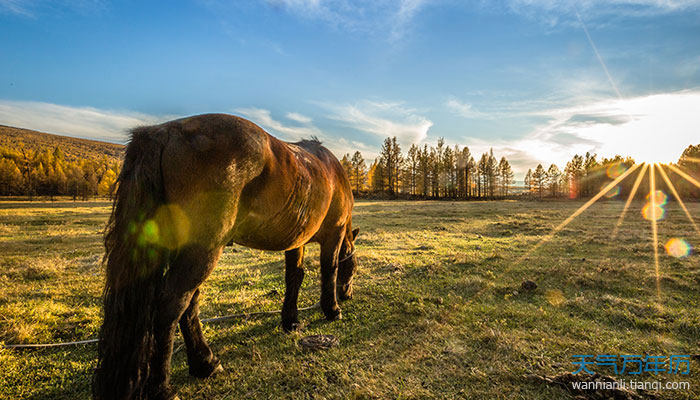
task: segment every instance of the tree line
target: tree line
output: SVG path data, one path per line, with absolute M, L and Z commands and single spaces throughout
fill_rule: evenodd
M 359 197 L 393 197 L 424 199 L 493 199 L 511 196 L 584 198 L 593 196 L 609 183 L 635 164 L 632 158 L 618 156 L 600 159 L 594 154 L 576 155 L 562 168 L 553 163 L 547 168 L 540 164 L 525 174 L 524 186 L 516 187 L 512 168 L 506 157 L 497 158 L 492 151 L 474 156 L 468 147 L 448 146 L 441 137 L 435 146 L 412 144 L 404 155 L 395 136 L 384 140 L 379 156 L 368 166 L 360 151 L 344 155 L 341 160 L 355 195 Z M 29 148 L 21 145 L 0 146 L 0 196 L 68 196 L 85 200 L 94 196 L 110 196 L 114 194 L 121 164 L 113 158 L 98 156 L 87 158 L 65 154 L 60 145 Z M 700 144 L 686 148 L 676 166 L 700 181 Z M 666 168 L 665 172 L 678 192 L 683 197 L 700 198 L 700 188 Z M 636 179 L 629 176 L 613 189 L 610 197 L 629 195 Z M 671 193 L 658 169 L 656 175 L 657 186 Z M 649 193 L 649 179 L 643 179 L 639 186 L 639 193 Z
M 59 145 L 52 147 L 44 147 L 33 149 L 21 145 L 9 147 L 0 147 L 0 196 L 26 196 L 30 198 L 37 196 L 70 196 L 74 199 L 86 200 L 94 196 L 112 196 L 115 190 L 116 182 L 121 165 L 105 156 L 95 159 L 68 157 Z
M 347 174 L 355 194 L 360 196 L 381 194 L 391 197 L 432 198 L 449 198 L 456 199 L 505 197 L 511 195 L 515 181 L 512 167 L 505 157 L 497 159 L 492 151 L 483 154 L 477 159 L 471 153 L 468 147 L 460 148 L 458 144 L 453 147 L 446 145 L 443 138 L 439 139 L 436 146 L 419 146 L 412 144 L 404 156 L 395 136 L 384 140 L 379 156 L 368 167 L 361 153 L 357 151 L 351 156 L 347 153 L 340 161 Z
M 547 170 L 540 163 L 534 170 L 529 168 L 524 180 L 526 192 L 538 197 L 566 197 L 574 199 L 592 197 L 598 193 L 611 182 L 636 163 L 631 157 L 624 158 L 620 156 L 598 160 L 596 154 L 586 153 L 585 156 L 576 155 L 568 162 L 563 170 L 553 163 Z M 679 175 L 672 169 L 664 165 L 654 169 L 656 188 L 665 191 L 668 196 L 672 195 L 674 189 L 682 198 L 700 198 L 700 187 Z M 700 145 L 689 145 L 684 151 L 675 165 L 696 181 L 700 180 Z M 607 197 L 627 197 L 632 191 L 639 171 L 624 179 L 607 193 Z M 650 193 L 650 181 L 647 176 L 640 181 L 637 191 L 641 193 Z M 673 189 L 667 183 L 665 178 L 669 180 Z M 663 169 L 663 175 L 658 169 Z
M 618 156 L 599 159 L 596 154 L 575 155 L 563 169 L 553 163 L 546 169 L 540 164 L 526 173 L 523 186 L 516 188 L 512 168 L 506 157 L 496 158 L 492 150 L 479 156 L 471 153 L 469 147 L 447 146 L 441 137 L 435 146 L 412 144 L 406 154 L 402 152 L 395 136 L 384 140 L 379 156 L 368 167 L 361 153 L 345 154 L 341 161 L 356 196 L 377 196 L 413 198 L 486 199 L 502 198 L 515 195 L 542 198 L 564 197 L 574 199 L 591 197 L 635 164 L 634 158 Z M 700 145 L 690 145 L 684 152 L 676 165 L 696 179 L 700 179 Z M 686 197 L 700 198 L 700 188 L 666 168 L 665 172 L 680 195 Z M 635 179 L 628 177 L 608 193 L 608 197 L 625 196 L 631 192 Z M 638 188 L 639 193 L 649 193 L 649 179 L 643 179 Z M 656 178 L 657 186 L 671 192 L 657 169 Z

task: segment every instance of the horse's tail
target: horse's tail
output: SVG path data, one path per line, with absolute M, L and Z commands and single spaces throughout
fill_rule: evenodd
M 164 191 L 161 167 L 161 156 L 164 146 L 164 137 L 157 134 L 147 127 L 132 129 L 130 142 L 127 147 L 123 166 L 119 177 L 116 197 L 105 235 L 106 284 L 103 295 L 104 306 L 104 321 L 99 334 L 98 363 L 93 379 L 93 397 L 100 400 L 115 399 L 140 399 L 149 396 L 144 391 L 149 378 L 150 362 L 155 347 L 154 326 L 158 296 L 169 259 L 167 248 L 158 244 L 158 228 L 153 219 L 158 207 L 164 203 Z

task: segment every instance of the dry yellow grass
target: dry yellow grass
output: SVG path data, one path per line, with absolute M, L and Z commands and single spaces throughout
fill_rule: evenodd
M 700 337 L 699 299 L 700 271 L 698 254 L 680 260 L 661 253 L 661 299 L 657 298 L 649 222 L 641 218 L 641 204 L 634 203 L 616 241 L 609 238 L 623 204 L 611 201 L 596 205 L 519 264 L 515 261 L 583 203 L 577 202 L 360 202 L 355 206 L 355 225 L 361 228 L 358 250 L 360 264 L 354 300 L 343 303 L 344 320 L 327 324 L 318 310 L 301 313 L 303 332 L 286 335 L 279 328 L 279 316 L 268 316 L 204 325 L 205 333 L 227 372 L 207 381 L 189 378 L 183 351 L 174 355 L 173 380 L 183 399 L 279 398 L 464 398 L 539 399 L 572 398 L 566 391 L 524 378 L 530 373 L 548 375 L 573 371 L 573 354 L 697 354 Z M 0 203 L 0 339 L 6 343 L 76 340 L 95 337 L 100 323 L 102 229 L 109 212 L 109 203 L 4 203 Z M 96 357 L 94 345 L 30 351 L 0 350 L 0 398 L 72 399 L 89 397 L 89 379 Z M 284 288 L 282 255 L 232 246 L 226 250 L 218 267 L 203 287 L 202 316 L 280 309 Z M 678 206 L 669 203 L 667 217 L 659 223 L 660 244 L 678 236 L 697 246 L 700 240 Z M 319 297 L 318 248 L 311 244 L 306 260 L 308 273 L 299 299 L 301 307 L 314 304 Z M 693 360 L 690 376 L 644 375 L 638 379 L 689 380 L 691 391 L 659 391 L 660 399 L 700 398 L 699 362 Z M 296 343 L 306 334 L 334 334 L 341 345 L 324 352 L 305 352 Z M 519 290 L 523 279 L 535 280 L 539 288 L 529 293 Z M 689 203 L 690 213 L 699 215 L 700 203 Z

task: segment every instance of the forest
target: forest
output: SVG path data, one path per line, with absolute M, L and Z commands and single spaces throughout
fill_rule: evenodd
M 448 146 L 441 137 L 435 146 L 412 144 L 405 154 L 395 136 L 384 140 L 379 156 L 369 164 L 359 151 L 342 156 L 341 163 L 347 174 L 356 198 L 442 199 L 563 198 L 585 198 L 593 196 L 613 179 L 636 163 L 631 157 L 598 158 L 595 154 L 576 155 L 563 167 L 552 164 L 547 167 L 540 164 L 528 170 L 523 181 L 516 184 L 514 172 L 506 157 L 497 157 L 492 150 L 480 155 L 471 153 L 468 147 Z M 121 165 L 123 146 L 113 144 L 63 137 L 5 127 L 0 144 L 0 196 L 50 197 L 63 196 L 84 200 L 97 196 L 112 197 Z M 676 166 L 692 177 L 700 177 L 700 144 L 686 147 Z M 700 188 L 681 178 L 670 169 L 666 169 L 667 174 L 682 197 L 700 198 Z M 626 196 L 632 189 L 634 178 L 627 178 L 607 197 Z M 641 182 L 639 190 L 648 194 L 648 179 Z M 656 179 L 663 190 L 664 186 L 663 176 Z
M 595 154 L 576 155 L 562 168 L 552 163 L 548 168 L 540 164 L 528 170 L 521 185 L 516 186 L 512 168 L 506 157 L 497 158 L 492 151 L 480 155 L 471 153 L 469 147 L 447 146 L 442 138 L 438 140 L 437 146 L 421 146 L 412 145 L 404 155 L 394 136 L 385 139 L 379 156 L 368 167 L 361 153 L 357 150 L 353 155 L 345 154 L 341 160 L 356 196 L 419 199 L 495 199 L 511 197 L 558 198 L 587 198 L 595 195 L 605 186 L 636 163 L 631 157 L 598 158 Z M 700 144 L 687 146 L 676 165 L 692 177 L 700 177 Z M 664 168 L 674 186 L 683 197 L 700 198 L 700 188 Z M 611 191 L 609 197 L 628 195 L 634 183 L 634 178 L 627 178 Z M 641 193 L 649 193 L 648 180 L 640 182 Z M 664 188 L 662 177 L 658 176 L 656 180 Z

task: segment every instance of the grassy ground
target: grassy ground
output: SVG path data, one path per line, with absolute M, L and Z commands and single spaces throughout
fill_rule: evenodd
M 699 291 L 700 271 L 698 254 L 680 260 L 667 255 L 661 245 L 674 236 L 698 246 L 700 239 L 676 204 L 669 204 L 666 218 L 659 223 L 660 261 L 660 290 L 657 296 L 650 223 L 641 217 L 641 203 L 633 205 L 617 239 L 610 236 L 622 206 L 621 202 L 598 203 L 543 246 L 519 262 L 531 247 L 583 203 L 573 202 L 358 202 L 353 224 L 362 230 L 357 243 L 360 266 L 356 279 L 355 298 L 342 304 L 344 320 L 327 324 L 319 310 L 301 312 L 302 333 L 282 334 L 277 314 L 204 325 L 204 331 L 227 372 L 206 381 L 188 377 L 184 351 L 176 352 L 173 362 L 173 382 L 183 399 L 288 398 L 448 398 L 549 399 L 570 397 L 566 391 L 527 379 L 528 374 L 552 375 L 577 369 L 571 364 L 573 354 L 697 354 L 700 337 Z M 109 211 L 108 203 L 0 203 L 0 340 L 7 344 L 75 340 L 95 337 L 100 321 L 101 266 L 101 232 Z M 94 344 L 69 348 L 21 351 L 0 350 L 0 398 L 76 399 L 89 397 L 89 380 L 96 356 Z M 284 289 L 282 255 L 231 246 L 203 288 L 202 317 L 280 308 Z M 691 381 L 691 391 L 659 391 L 663 399 L 700 398 L 700 363 L 692 361 L 690 375 L 642 375 L 638 380 Z M 319 297 L 318 245 L 309 245 L 306 262 L 308 272 L 300 297 L 300 306 L 313 305 Z M 296 342 L 307 334 L 336 334 L 341 344 L 328 351 L 306 353 Z M 530 293 L 519 289 L 525 279 L 536 281 L 538 288 Z M 700 215 L 700 203 L 689 204 L 692 215 Z M 593 367 L 601 373 L 612 374 L 603 367 Z

